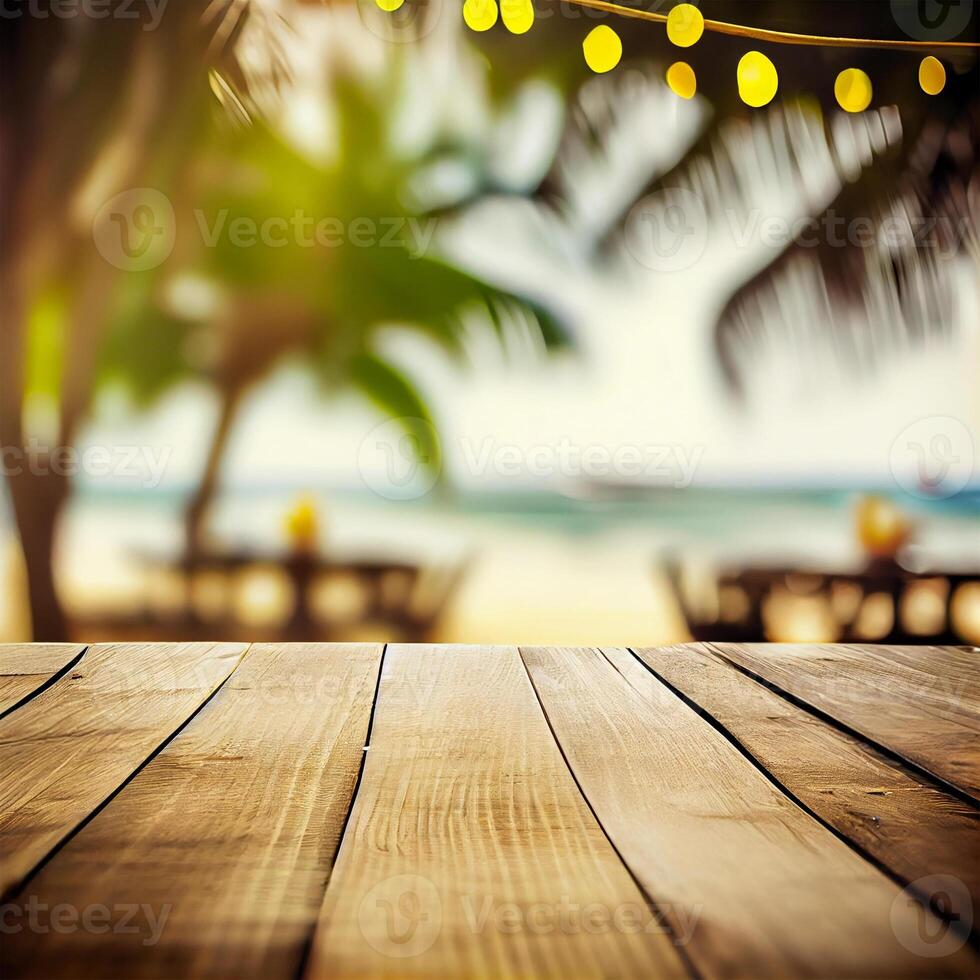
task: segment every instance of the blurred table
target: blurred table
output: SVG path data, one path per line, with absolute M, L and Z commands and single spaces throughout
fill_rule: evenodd
M 667 573 L 694 640 L 751 642 L 780 641 L 871 642 L 897 644 L 980 644 L 980 571 L 909 570 L 892 560 L 877 560 L 853 571 L 797 565 L 748 565 L 701 569 L 673 559 L 666 564 Z
M 138 558 L 150 581 L 149 594 L 141 612 L 124 616 L 103 615 L 76 622 L 75 635 L 85 638 L 123 630 L 126 639 L 224 639 L 258 635 L 262 638 L 303 642 L 349 639 L 359 631 L 403 641 L 421 642 L 429 637 L 463 577 L 466 562 L 427 564 L 369 558 L 334 558 L 301 551 L 279 553 L 241 549 L 216 551 L 173 559 L 141 554 Z M 249 614 L 254 603 L 247 594 L 237 598 L 232 594 L 248 577 L 263 574 L 276 580 L 278 613 L 260 625 Z
M 977 977 L 980 686 L 976 652 L 957 648 L 695 645 L 631 650 L 410 645 L 191 643 L 0 649 L 0 663 L 36 684 L 0 716 L 0 883 L 4 912 L 0 970 L 5 978 L 127 977 L 323 978 L 336 976 Z

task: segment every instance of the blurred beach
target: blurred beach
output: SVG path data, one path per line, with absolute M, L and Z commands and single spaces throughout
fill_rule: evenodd
M 660 644 L 690 639 L 661 563 L 676 554 L 711 568 L 726 561 L 781 562 L 802 567 L 858 568 L 864 559 L 852 528 L 856 491 L 665 490 L 645 499 L 587 499 L 543 493 L 468 495 L 434 501 L 390 503 L 367 490 L 347 488 L 313 493 L 322 517 L 320 548 L 336 560 L 381 558 L 433 564 L 467 561 L 463 582 L 438 626 L 438 642 L 554 644 Z M 146 599 L 151 565 L 176 559 L 183 497 L 178 491 L 87 493 L 75 500 L 66 515 L 57 573 L 70 612 L 135 612 Z M 974 567 L 980 548 L 980 496 L 961 495 L 955 502 L 905 502 L 917 527 L 914 552 L 924 567 L 941 562 L 947 569 Z M 257 554 L 277 555 L 284 548 L 283 521 L 294 499 L 289 488 L 230 492 L 217 507 L 213 530 L 216 547 L 244 544 Z M 9 531 L 3 547 L 5 587 L 0 594 L 0 636 L 5 641 L 24 640 L 27 628 L 22 573 Z M 251 591 L 252 615 L 260 621 L 283 619 L 285 598 L 271 574 L 268 583 L 257 582 Z

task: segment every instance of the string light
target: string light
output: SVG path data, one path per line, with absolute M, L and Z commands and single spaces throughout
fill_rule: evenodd
M 697 43 L 703 35 L 705 23 L 703 16 L 697 7 L 689 3 L 681 3 L 673 8 L 667 16 L 666 27 L 669 40 L 678 47 L 690 47 Z
M 693 3 L 678 3 L 666 14 L 621 5 L 610 0 L 566 0 L 572 4 L 628 18 L 664 24 L 670 41 L 676 46 L 686 48 L 695 45 L 706 31 L 760 40 L 776 44 L 909 50 L 980 50 L 980 41 L 926 41 L 841 37 L 793 33 L 705 19 Z M 500 17 L 510 33 L 523 34 L 532 28 L 535 18 L 534 0 L 502 0 L 498 10 L 497 0 L 464 0 L 462 17 L 469 28 L 478 32 L 490 31 Z M 770 103 L 778 91 L 779 77 L 774 63 L 761 52 L 753 50 L 745 54 L 738 63 L 737 79 L 740 98 L 749 106 L 759 108 Z M 616 67 L 622 56 L 622 43 L 615 31 L 603 23 L 590 31 L 583 42 L 583 52 L 587 65 L 596 73 L 605 73 Z M 865 112 L 873 99 L 873 87 L 870 77 L 861 69 L 847 68 L 837 76 L 834 89 L 838 104 L 849 113 Z M 927 55 L 920 63 L 918 75 L 920 88 L 929 96 L 939 95 L 945 88 L 947 79 L 946 68 L 934 55 Z M 697 79 L 693 68 L 685 62 L 675 62 L 666 72 L 667 84 L 675 94 L 686 99 L 693 98 L 697 90 Z M 397 11 L 405 0 L 374 0 L 378 7 L 387 12 Z
M 534 23 L 535 13 L 532 0 L 501 0 L 500 8 L 501 18 L 507 30 L 516 35 L 525 34 Z
M 676 62 L 669 67 L 666 74 L 666 80 L 668 85 L 673 92 L 684 99 L 692 99 L 697 92 L 697 82 L 695 73 L 691 66 L 684 62 Z
M 859 113 L 865 111 L 871 103 L 873 95 L 873 87 L 869 77 L 862 69 L 850 68 L 841 72 L 837 77 L 834 88 L 835 96 L 841 108 L 850 113 Z
M 931 96 L 939 95 L 945 87 L 946 81 L 946 72 L 942 63 L 933 56 L 926 56 L 919 66 L 919 85 L 925 93 Z
M 587 64 L 595 73 L 605 73 L 616 67 L 622 57 L 622 42 L 614 30 L 606 25 L 599 25 L 590 32 L 583 42 L 583 52 Z
M 464 20 L 468 27 L 476 32 L 483 32 L 493 28 L 498 18 L 498 9 L 496 0 L 466 0 L 463 7 L 463 14 Z
M 750 51 L 742 57 L 737 68 L 737 79 L 739 94 L 742 100 L 751 107 L 757 108 L 767 105 L 776 95 L 778 88 L 778 73 L 771 60 L 759 51 Z
M 755 39 L 769 43 L 828 47 L 887 48 L 903 50 L 980 50 L 980 42 L 948 41 L 922 41 L 842 37 L 802 34 L 753 27 L 711 20 L 704 20 L 704 29 L 711 32 Z M 660 14 L 640 8 L 624 6 L 607 0 L 565 0 L 569 3 L 628 18 L 663 24 L 667 22 L 669 15 Z

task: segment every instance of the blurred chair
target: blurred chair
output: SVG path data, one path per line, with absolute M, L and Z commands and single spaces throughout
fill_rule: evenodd
M 299 642 L 360 640 L 422 642 L 430 638 L 465 573 L 467 560 L 430 565 L 378 560 L 335 561 L 307 551 L 294 551 L 280 557 L 242 550 L 198 554 L 173 562 L 144 557 L 149 584 L 142 608 L 137 614 L 75 618 L 74 633 L 81 640 L 125 639 L 168 640 L 240 639 Z
M 694 640 L 740 642 L 868 642 L 898 644 L 980 644 L 980 572 L 911 572 L 892 559 L 874 559 L 865 568 L 851 573 L 772 566 L 749 566 L 712 569 L 672 558 L 665 563 L 669 578 Z

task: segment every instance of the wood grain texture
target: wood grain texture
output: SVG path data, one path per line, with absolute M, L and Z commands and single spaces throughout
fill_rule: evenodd
M 0 722 L 0 893 L 10 895 L 45 855 L 100 805 L 184 722 L 233 671 L 247 647 L 243 644 L 133 644 L 92 646 L 69 674 Z
M 8 711 L 40 688 L 82 652 L 84 646 L 72 644 L 16 644 L 12 645 L 0 645 L 0 715 Z
M 515 648 L 433 647 L 394 646 L 387 651 L 369 750 L 361 784 L 329 887 L 307 977 L 370 976 L 470 977 L 623 976 L 679 977 L 687 975 L 674 946 L 645 905 L 644 898 L 594 820 L 565 766 Z
M 48 906 L 139 908 L 133 933 L 96 934 L 82 930 L 42 936 L 23 932 L 6 938 L 0 958 L 3 977 L 182 978 L 295 978 L 321 906 L 328 877 L 360 767 L 381 657 L 381 645 L 254 645 L 227 684 L 173 741 L 31 881 L 28 894 Z
M 980 801 L 980 656 L 956 647 L 892 647 L 770 644 L 765 645 L 717 644 L 712 648 L 735 663 L 971 796 L 974 801 Z
M 752 679 L 700 644 L 635 650 L 636 656 L 725 728 L 781 784 L 812 811 L 907 884 L 932 875 L 949 875 L 959 878 L 967 888 L 950 894 L 950 912 L 962 922 L 980 923 L 980 811 L 892 762 L 867 744 L 831 726 Z M 645 683 L 656 686 L 657 680 L 638 674 L 627 651 L 608 651 L 609 657 L 637 689 Z M 927 904 L 932 894 L 922 895 Z
M 918 908 L 910 905 L 897 886 L 777 790 L 733 745 L 626 653 L 636 669 L 640 691 L 597 650 L 521 649 L 530 674 L 566 756 L 605 831 L 644 888 L 672 922 L 682 912 L 699 914 L 687 953 L 705 977 L 899 977 L 975 975 L 979 962 L 937 921 L 947 955 L 933 960 L 912 951 L 897 938 L 916 934 Z

